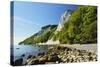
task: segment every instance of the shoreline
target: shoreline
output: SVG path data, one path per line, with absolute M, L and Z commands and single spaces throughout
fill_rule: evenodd
M 84 50 L 83 50 L 72 48 L 67 47 L 63 46 L 57 46 L 51 45 L 53 46 L 48 45 L 51 47 L 48 47 L 48 49 L 47 53 L 42 53 L 35 57 L 31 57 L 29 60 L 28 58 L 27 65 L 31 65 L 44 64 L 50 64 L 63 63 L 67 63 L 82 62 L 97 61 L 97 54 L 95 53 Z
M 97 49 L 94 47 L 97 47 L 97 44 L 93 44 L 87 45 L 88 44 L 83 45 L 85 44 L 80 45 L 80 44 L 69 45 L 65 44 L 61 44 L 57 45 L 58 44 L 54 45 L 55 44 L 50 45 L 46 45 L 42 44 L 43 45 L 32 45 L 35 46 L 39 46 L 39 47 L 41 46 L 45 47 L 45 45 L 48 50 L 45 52 L 39 52 L 37 55 L 37 56 L 32 55 L 30 58 L 26 59 L 25 65 L 31 65 L 40 64 L 44 64 L 59 63 L 67 63 L 82 62 L 93 61 L 97 61 Z M 88 47 L 89 50 L 87 50 Z M 24 65 L 23 63 L 22 65 Z M 90 48 L 92 49 L 89 49 Z
M 81 50 L 84 50 L 95 53 L 97 52 L 97 44 L 48 44 L 43 43 L 39 44 L 36 45 L 42 45 L 44 46 L 45 45 L 51 46 L 49 45 L 58 46 L 62 46 L 66 47 L 73 48 Z

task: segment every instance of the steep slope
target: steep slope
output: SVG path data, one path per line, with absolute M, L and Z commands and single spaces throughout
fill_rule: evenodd
M 66 10 L 62 15 L 59 22 L 58 26 L 56 31 L 61 31 L 61 30 L 64 26 L 64 21 L 67 21 L 71 15 L 72 10 L 71 12 L 71 10 Z
M 97 7 L 95 6 L 79 6 L 72 14 L 68 20 L 69 21 L 64 21 L 64 26 L 61 30 L 61 31 L 56 34 L 54 38 L 54 40 L 58 40 L 61 41 L 59 42 L 63 44 L 70 43 L 72 44 L 75 43 L 73 44 L 78 43 L 83 43 L 81 44 L 86 43 L 97 43 Z
M 25 44 L 33 44 L 40 43 L 55 44 L 80 44 L 97 43 L 97 7 L 95 6 L 79 6 L 78 8 L 71 12 L 72 11 L 65 11 L 65 13 L 61 16 L 58 26 L 56 25 L 48 25 L 41 28 L 41 31 L 40 31 L 32 36 L 19 43 L 20 44 L 24 43 Z
M 57 25 L 47 25 L 45 26 L 40 29 L 42 30 L 28 38 L 18 44 L 30 44 L 43 43 L 47 41 L 53 34 L 54 30 L 55 31 L 57 27 Z
M 54 39 L 58 32 L 62 31 L 61 30 L 64 26 L 64 21 L 68 21 L 69 17 L 70 19 L 71 13 L 73 11 L 69 10 L 67 10 L 61 15 L 59 23 L 56 30 L 55 29 L 54 35 L 50 38 L 52 39 L 50 39 L 45 43 L 48 44 L 60 44 L 59 39 L 54 40 L 56 39 Z

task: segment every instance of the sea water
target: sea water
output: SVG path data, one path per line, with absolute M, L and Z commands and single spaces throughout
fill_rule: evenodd
M 29 55 L 36 56 L 38 55 L 38 53 L 46 52 L 47 50 L 47 46 L 40 45 L 42 46 L 33 44 L 31 45 L 13 45 L 11 48 L 11 56 L 15 57 L 13 58 L 13 62 L 14 62 L 18 59 L 23 58 L 23 63 L 24 65 Z

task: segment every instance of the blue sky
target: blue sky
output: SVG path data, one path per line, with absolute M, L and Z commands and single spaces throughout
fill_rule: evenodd
M 59 4 L 42 3 L 30 2 L 14 1 L 14 16 L 13 14 L 14 20 L 14 44 L 16 44 L 21 41 L 37 32 L 42 28 L 40 27 L 42 27 L 49 24 L 58 24 L 60 19 L 60 17 L 64 12 L 66 10 L 70 10 L 68 9 L 73 10 L 77 8 L 77 6 L 75 5 Z

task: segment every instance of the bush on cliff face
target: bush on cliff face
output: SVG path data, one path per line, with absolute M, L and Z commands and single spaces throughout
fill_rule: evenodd
M 79 6 L 72 14 L 68 21 L 65 21 L 64 27 L 62 29 L 59 39 L 61 43 L 97 43 L 97 7 L 95 6 Z

